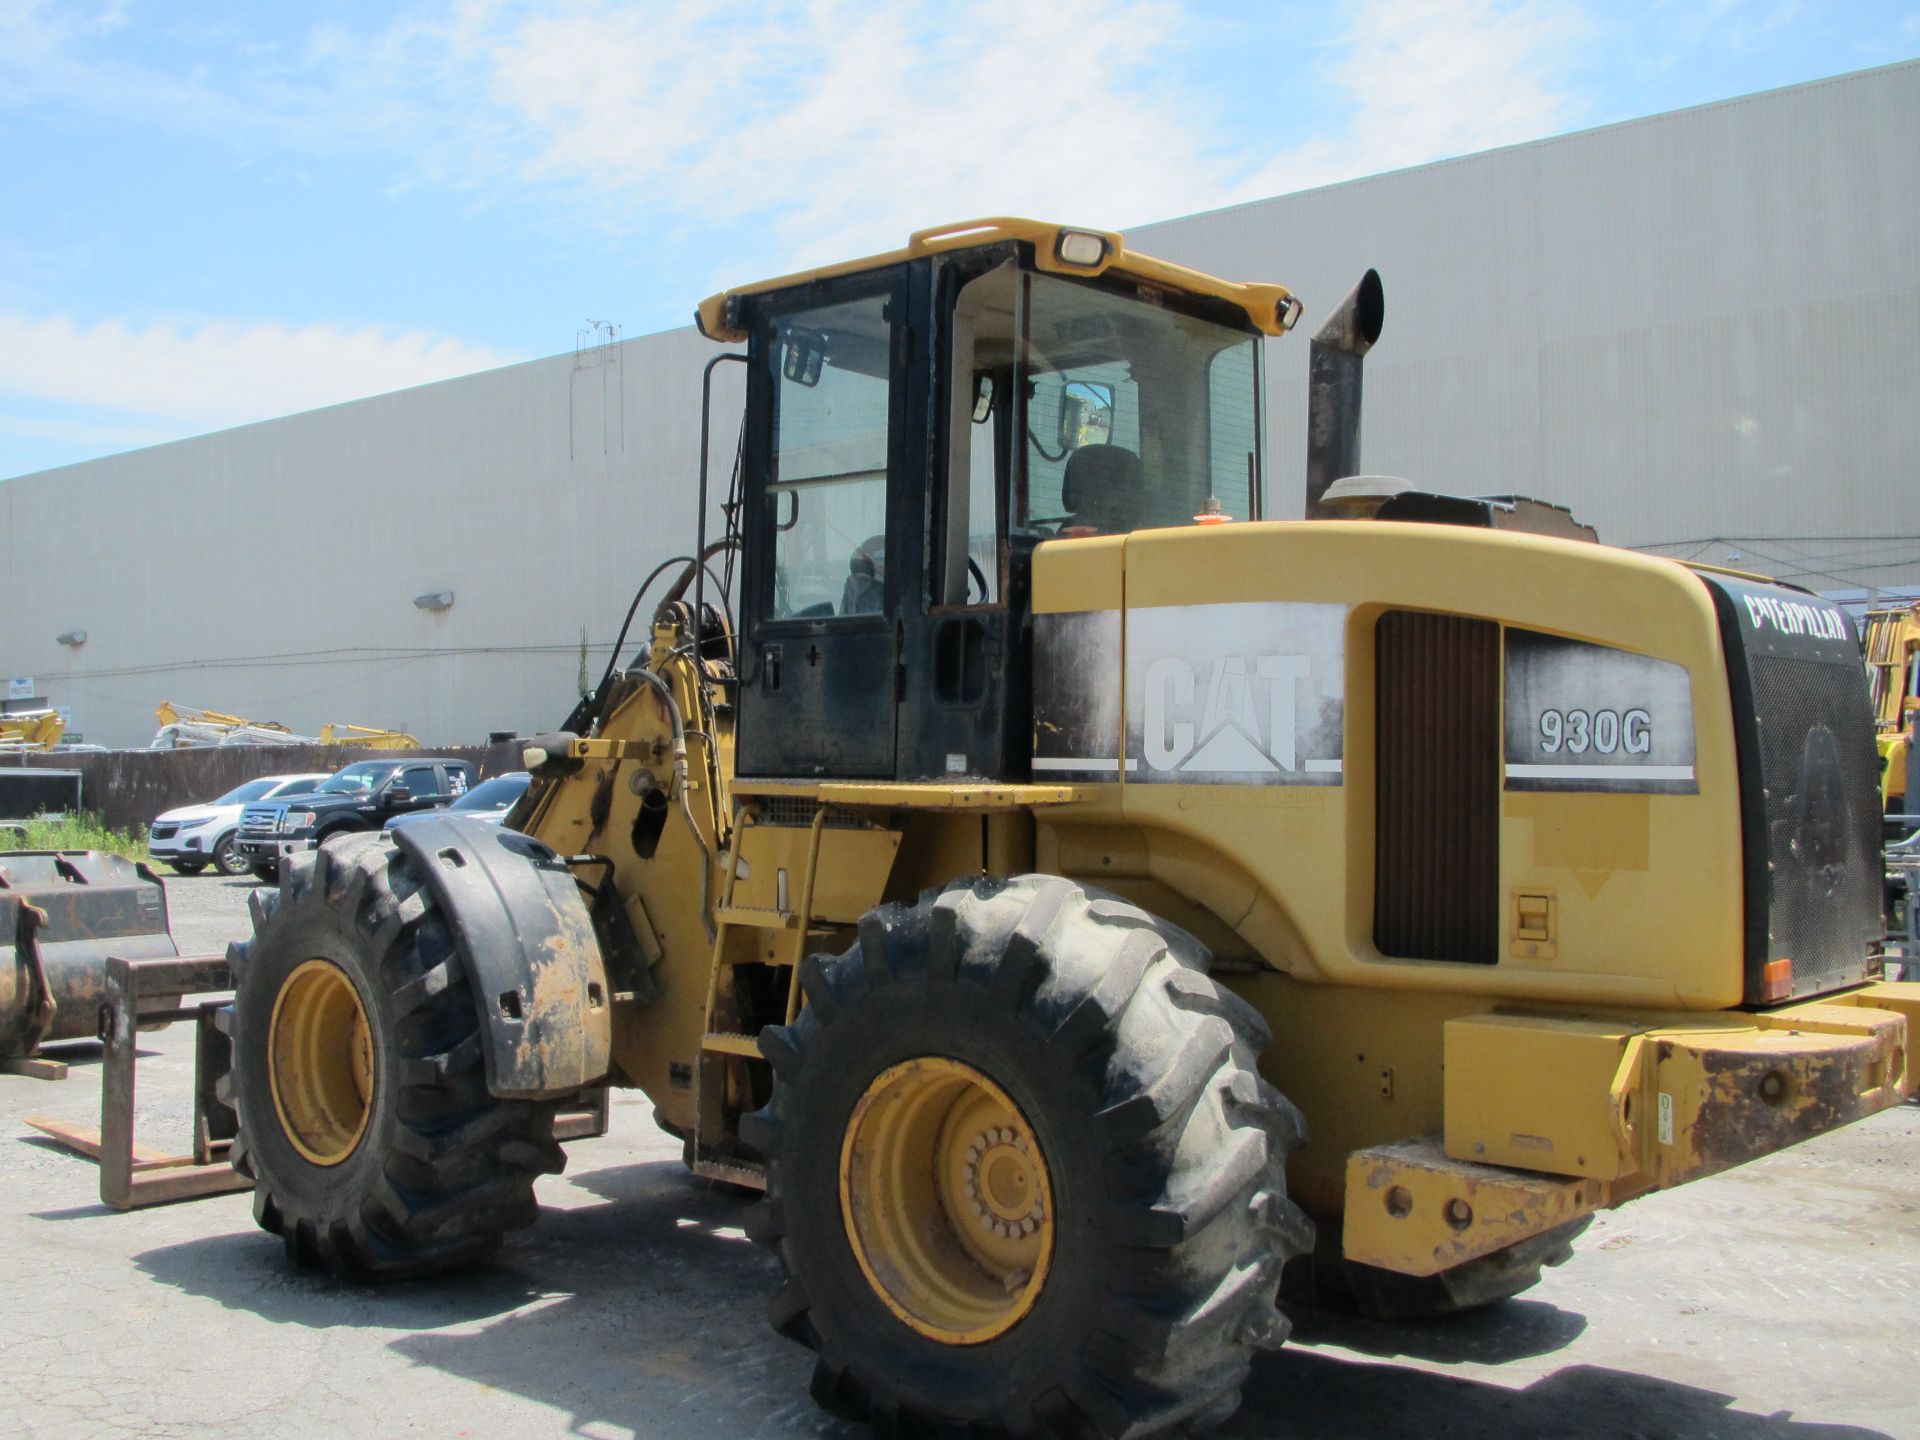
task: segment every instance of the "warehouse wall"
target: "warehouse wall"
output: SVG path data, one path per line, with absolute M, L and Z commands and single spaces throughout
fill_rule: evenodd
M 685 330 L 360 401 L 0 483 L 0 562 L 9 578 L 0 612 L 0 673 L 32 677 L 50 702 L 73 707 L 74 726 L 92 743 L 145 745 L 157 729 L 153 709 L 162 699 L 276 721 L 309 735 L 329 720 L 410 730 L 432 746 L 554 726 L 576 700 L 581 628 L 587 629 L 595 678 L 638 579 L 662 557 L 692 548 L 701 368 L 718 348 Z M 739 367 L 726 366 L 716 384 L 716 486 L 727 483 L 740 410 Z M 453 606 L 437 613 L 415 608 L 415 596 L 452 590 Z M 54 638 L 79 627 L 87 643 L 71 652 Z
M 1633 545 L 1723 537 L 1701 559 L 1741 550 L 1744 564 L 1778 574 L 1820 566 L 1840 573 L 1796 576 L 1811 588 L 1920 582 L 1920 544 L 1839 544 L 1814 537 L 1920 534 L 1920 110 L 1920 64 L 1910 63 L 1140 228 L 1128 236 L 1143 249 L 1233 278 L 1279 278 L 1307 300 L 1309 333 L 1370 264 L 1381 270 L 1388 300 L 1385 333 L 1367 368 L 1363 468 L 1453 493 L 1525 493 L 1570 504 L 1610 542 Z M 1270 490 L 1276 515 L 1300 514 L 1304 452 L 1305 332 L 1270 346 Z
M 1239 278 L 1282 279 L 1309 302 L 1309 331 L 1369 263 L 1386 277 L 1387 333 L 1368 364 L 1365 468 L 1460 493 L 1528 493 L 1569 504 L 1611 541 L 1750 566 L 1813 586 L 1920 584 L 1920 526 L 1914 495 L 1920 423 L 1920 63 L 1908 64 L 1135 229 L 1138 248 Z M 0 674 L 33 676 L 90 741 L 144 745 L 163 698 L 280 721 L 307 734 L 329 720 L 407 728 L 433 746 L 552 726 L 573 703 L 584 625 L 596 674 L 638 577 L 692 543 L 701 368 L 716 348 L 682 329 L 0 483 Z M 1269 346 L 1272 513 L 1299 514 L 1306 346 L 1304 333 Z M 730 466 L 739 410 L 738 367 L 721 368 L 713 449 L 720 487 Z M 456 600 L 444 614 L 415 610 L 413 596 L 448 589 Z M 78 627 L 90 638 L 75 652 L 53 638 Z

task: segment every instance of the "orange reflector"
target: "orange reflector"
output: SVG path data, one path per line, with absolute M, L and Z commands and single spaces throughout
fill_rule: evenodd
M 1793 990 L 1792 959 L 1784 957 L 1770 962 L 1764 967 L 1762 986 L 1763 998 L 1770 1000 L 1789 998 Z

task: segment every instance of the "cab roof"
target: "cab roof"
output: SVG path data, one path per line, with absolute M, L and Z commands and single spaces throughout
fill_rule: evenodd
M 1112 270 L 1175 291 L 1221 300 L 1242 310 L 1252 328 L 1267 335 L 1283 335 L 1299 321 L 1303 306 L 1284 285 L 1227 281 L 1187 267 L 1128 250 L 1120 233 L 1012 217 L 987 217 L 915 231 L 901 249 L 803 271 L 733 288 L 707 298 L 696 308 L 696 324 L 706 338 L 729 343 L 741 343 L 748 337 L 739 315 L 738 299 L 817 281 L 877 269 L 934 254 L 1009 241 L 1031 243 L 1038 270 L 1091 278 Z M 1099 258 L 1082 261 L 1065 256 L 1089 254 L 1097 240 Z

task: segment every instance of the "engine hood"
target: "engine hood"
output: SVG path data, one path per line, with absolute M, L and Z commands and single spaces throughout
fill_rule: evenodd
M 329 812 L 344 809 L 352 809 L 371 804 L 373 792 L 357 794 L 331 793 L 325 794 L 314 792 L 279 801 L 271 802 L 281 806 L 283 810 L 308 810 Z

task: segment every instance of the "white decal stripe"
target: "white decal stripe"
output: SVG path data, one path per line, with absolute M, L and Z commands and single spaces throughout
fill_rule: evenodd
M 1308 759 L 1303 761 L 1302 768 L 1307 773 L 1315 773 L 1338 774 L 1343 772 L 1343 762 L 1338 759 Z
M 1122 761 L 1110 758 L 1074 757 L 1034 757 L 1031 763 L 1034 770 L 1098 773 L 1115 773 L 1122 769 Z M 1129 759 L 1124 762 L 1124 769 L 1129 772 L 1137 770 L 1138 760 Z
M 1588 765 L 1508 763 L 1505 768 L 1508 778 L 1535 779 L 1601 780 L 1693 780 L 1695 767 L 1689 765 L 1599 764 Z

